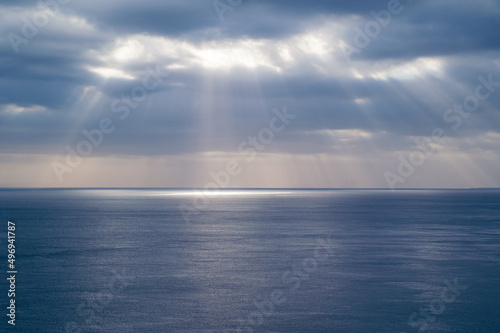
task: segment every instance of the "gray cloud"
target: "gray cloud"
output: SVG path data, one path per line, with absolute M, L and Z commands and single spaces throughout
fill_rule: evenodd
M 66 144 L 76 144 L 82 137 L 81 130 L 95 128 L 103 117 L 111 118 L 117 129 L 94 151 L 95 156 L 135 155 L 146 156 L 199 154 L 216 151 L 234 154 L 239 143 L 268 125 L 272 108 L 285 106 L 299 114 L 296 122 L 274 141 L 267 154 L 348 154 L 360 156 L 378 151 L 390 154 L 415 148 L 414 137 L 428 138 L 436 127 L 443 128 L 449 140 L 443 150 L 458 152 L 483 151 L 498 153 L 496 133 L 500 133 L 500 87 L 469 117 L 461 120 L 458 131 L 451 127 L 457 123 L 444 119 L 445 112 L 475 91 L 479 76 L 487 77 L 492 72 L 495 81 L 500 81 L 499 47 L 500 5 L 493 1 L 427 1 L 401 2 L 405 9 L 348 63 L 341 49 L 345 43 L 354 45 L 355 27 L 361 28 L 373 18 L 369 12 L 387 9 L 387 1 L 311 1 L 305 2 L 247 0 L 220 21 L 210 1 L 178 1 L 140 3 L 129 1 L 71 1 L 56 13 L 46 13 L 50 20 L 26 43 L 19 44 L 19 54 L 13 51 L 10 32 L 22 36 L 23 18 L 31 19 L 41 9 L 35 1 L 22 2 L 6 1 L 1 5 L 0 47 L 0 153 L 63 154 Z M 113 110 L 113 101 L 121 101 L 143 82 L 146 69 L 160 66 L 165 74 L 161 83 L 121 121 Z

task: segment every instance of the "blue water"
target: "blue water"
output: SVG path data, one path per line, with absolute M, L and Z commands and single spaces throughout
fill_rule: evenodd
M 194 193 L 184 190 L 0 190 L 0 258 L 1 266 L 0 303 L 3 310 L 1 331 L 28 332 L 405 332 L 500 332 L 500 190 L 416 190 L 398 191 L 326 190 L 310 191 L 276 190 L 230 191 L 208 198 L 201 210 L 193 208 Z M 7 324 L 7 220 L 16 222 L 16 327 Z M 191 207 L 184 219 L 180 207 Z

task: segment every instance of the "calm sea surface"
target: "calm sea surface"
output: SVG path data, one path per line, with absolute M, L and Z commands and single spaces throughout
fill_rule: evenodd
M 321 190 L 233 190 L 205 199 L 185 190 L 132 190 L 102 189 L 0 190 L 0 277 L 1 331 L 24 332 L 338 332 L 500 332 L 500 190 L 409 190 L 405 191 Z M 7 221 L 16 222 L 16 325 L 14 330 L 8 323 Z

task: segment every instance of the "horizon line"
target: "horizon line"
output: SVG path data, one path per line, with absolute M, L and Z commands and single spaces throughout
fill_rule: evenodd
M 405 190 L 500 190 L 500 187 L 474 187 L 466 188 L 464 187 L 450 188 L 380 188 L 372 187 L 374 188 L 351 188 L 347 187 L 317 188 L 312 187 L 294 188 L 271 188 L 249 187 L 227 187 L 223 188 L 213 189 L 222 191 L 231 190 L 290 190 L 294 191 L 303 190 L 388 190 L 392 191 Z M 204 188 L 196 187 L 0 187 L 0 190 L 30 189 L 57 189 L 61 190 L 66 189 L 66 190 L 75 189 L 93 189 L 112 190 L 116 189 L 127 190 L 179 190 L 190 190 L 197 191 L 204 190 Z

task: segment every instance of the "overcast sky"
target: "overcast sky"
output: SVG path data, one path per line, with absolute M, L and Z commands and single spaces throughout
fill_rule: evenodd
M 0 187 L 203 187 L 227 169 L 228 162 L 235 171 L 227 187 L 500 187 L 500 2 L 493 0 L 320 1 L 208 0 L 170 0 L 144 1 L 114 0 L 4 1 L 0 5 Z

